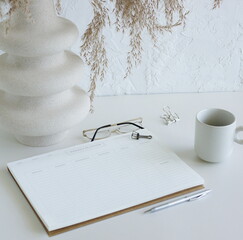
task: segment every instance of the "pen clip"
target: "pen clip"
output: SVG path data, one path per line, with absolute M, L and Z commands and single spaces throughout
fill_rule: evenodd
M 200 199 L 204 197 L 208 192 L 207 190 L 206 192 L 204 192 L 197 196 L 191 198 L 187 201 L 192 201 Z

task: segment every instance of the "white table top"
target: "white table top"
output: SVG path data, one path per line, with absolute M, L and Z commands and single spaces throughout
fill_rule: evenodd
M 141 209 L 52 237 L 52 239 L 63 240 L 79 240 L 112 239 L 121 240 L 148 239 L 159 240 L 164 239 L 168 240 L 181 239 L 193 240 L 208 239 L 232 239 L 236 240 L 242 239 L 243 233 L 243 146 L 235 143 L 234 151 L 230 160 L 226 162 L 217 164 L 207 163 L 197 158 L 193 150 L 195 119 L 196 113 L 202 109 L 214 107 L 227 109 L 235 114 L 237 121 L 237 125 L 243 125 L 243 113 L 242 108 L 243 92 L 237 93 L 221 93 L 177 94 L 104 97 L 95 98 L 95 113 L 89 116 L 78 126 L 73 129 L 67 139 L 58 145 L 41 148 L 28 147 L 17 143 L 13 137 L 4 131 L 0 131 L 0 239 L 23 240 L 50 239 L 35 214 L 6 169 L 6 164 L 12 161 L 42 153 L 78 144 L 84 142 L 82 135 L 82 129 L 98 127 L 109 123 L 113 123 L 131 119 L 141 116 L 144 120 L 144 126 L 153 132 L 168 146 L 205 179 L 206 187 L 213 190 L 211 194 L 201 200 L 183 204 L 152 214 L 143 214 L 145 209 Z M 162 107 L 169 105 L 180 117 L 182 121 L 168 126 L 164 125 L 160 117 L 162 113 Z

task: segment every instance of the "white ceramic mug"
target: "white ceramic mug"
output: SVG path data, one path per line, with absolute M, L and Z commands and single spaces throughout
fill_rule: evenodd
M 195 136 L 195 150 L 198 156 L 202 159 L 209 162 L 221 162 L 229 159 L 231 154 L 233 150 L 233 143 L 234 141 L 240 144 L 243 144 L 243 140 L 238 138 L 237 136 L 239 132 L 243 131 L 243 126 L 236 128 L 236 121 L 235 117 L 232 113 L 222 109 L 206 109 L 199 112 L 196 117 Z

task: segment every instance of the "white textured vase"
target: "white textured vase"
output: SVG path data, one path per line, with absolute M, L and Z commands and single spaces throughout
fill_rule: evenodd
M 27 18 L 23 10 L 16 11 L 12 16 L 11 27 L 7 35 L 4 32 L 3 22 L 0 26 L 0 49 L 7 53 L 0 56 L 0 125 L 14 134 L 17 140 L 24 144 L 32 146 L 45 146 L 57 143 L 64 138 L 70 128 L 80 122 L 88 114 L 90 106 L 89 98 L 85 92 L 75 85 L 79 81 L 82 76 L 83 70 L 83 62 L 78 56 L 68 50 L 73 43 L 77 40 L 78 34 L 78 29 L 71 21 L 56 16 L 53 0 L 30 0 L 30 5 L 31 19 Z

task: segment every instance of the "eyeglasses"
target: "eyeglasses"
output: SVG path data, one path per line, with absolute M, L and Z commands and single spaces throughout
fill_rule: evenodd
M 83 136 L 91 140 L 91 142 L 95 140 L 103 139 L 109 137 L 112 133 L 121 134 L 127 133 L 135 131 L 139 129 L 143 129 L 142 124 L 142 118 L 138 118 L 134 119 L 123 122 L 112 124 L 102 126 L 98 128 L 85 130 L 83 132 Z

